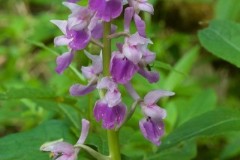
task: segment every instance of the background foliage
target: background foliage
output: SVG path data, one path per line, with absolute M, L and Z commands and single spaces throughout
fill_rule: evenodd
M 144 139 L 138 128 L 138 122 L 142 117 L 139 107 L 135 115 L 120 132 L 120 140 L 124 159 L 164 160 L 181 159 L 179 160 L 226 159 L 234 160 L 240 158 L 240 114 L 239 110 L 240 98 L 239 70 L 240 64 L 240 3 L 236 0 L 151 0 L 155 7 L 155 13 L 152 18 L 147 14 L 142 15 L 147 23 L 147 31 L 154 43 L 150 47 L 157 55 L 157 60 L 151 68 L 160 72 L 161 78 L 159 83 L 149 85 L 141 76 L 136 76 L 133 80 L 135 88 L 141 95 L 145 95 L 149 90 L 158 88 L 176 91 L 176 96 L 162 101 L 160 105 L 167 109 L 168 113 L 166 120 L 166 133 L 159 148 L 152 145 Z M 48 159 L 48 155 L 39 151 L 40 145 L 45 142 L 62 138 L 69 142 L 74 143 L 80 133 L 81 118 L 88 118 L 91 122 L 91 131 L 86 143 L 102 153 L 107 153 L 107 145 L 105 133 L 93 119 L 91 110 L 97 97 L 97 93 L 93 93 L 85 97 L 75 98 L 69 96 L 68 90 L 72 83 L 87 83 L 77 71 L 81 66 L 89 63 L 85 56 L 79 52 L 73 66 L 65 71 L 63 76 L 58 75 L 54 72 L 56 55 L 62 53 L 67 48 L 53 48 L 53 37 L 60 34 L 56 27 L 49 22 L 52 19 L 65 19 L 70 11 L 61 5 L 61 0 L 48 1 L 38 0 L 0 0 L 0 110 L 0 160 L 28 160 L 32 159 L 39 160 Z M 98 53 L 98 48 L 90 44 L 88 50 L 93 53 Z M 91 157 L 82 151 L 79 159 L 91 159 Z M 132 102 L 131 98 L 125 96 L 124 100 L 129 106 Z M 121 20 L 114 22 L 120 25 L 119 30 L 121 30 Z M 81 4 L 87 4 L 87 0 L 82 0 Z

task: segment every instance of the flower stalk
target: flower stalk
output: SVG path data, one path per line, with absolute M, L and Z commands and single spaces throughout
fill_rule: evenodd
M 111 39 L 108 38 L 111 33 L 111 22 L 104 22 L 104 26 L 103 41 L 103 76 L 109 76 L 110 74 L 109 69 L 111 57 Z M 121 160 L 120 151 L 119 143 L 118 132 L 113 130 L 107 130 L 108 143 L 109 151 L 110 156 L 112 160 Z

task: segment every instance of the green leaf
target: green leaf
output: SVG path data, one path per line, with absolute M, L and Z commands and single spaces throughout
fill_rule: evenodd
M 197 147 L 195 141 L 191 140 L 192 141 L 189 141 L 182 143 L 179 145 L 175 147 L 171 148 L 170 149 L 158 152 L 147 157 L 148 160 L 155 160 L 159 159 L 164 160 L 173 160 L 177 159 L 184 160 L 188 160 L 192 159 L 196 156 L 197 152 Z
M 177 144 L 184 141 L 194 138 L 202 136 L 212 136 L 217 135 L 231 131 L 240 131 L 240 112 L 235 110 L 223 109 L 215 109 L 217 110 L 210 111 L 192 119 L 188 121 L 176 129 L 171 133 L 164 139 L 162 144 L 159 149 L 166 149 L 176 145 Z
M 235 23 L 233 22 L 221 20 L 215 20 L 211 22 L 209 27 L 200 31 L 198 34 L 198 36 L 203 47 L 216 56 L 237 66 L 238 67 L 240 67 L 240 24 Z
M 75 140 L 71 133 L 70 132 L 68 125 L 63 122 L 59 121 L 48 121 L 31 130 L 26 132 L 18 133 L 7 136 L 0 139 L 0 159 L 3 160 L 47 160 L 49 156 L 48 153 L 42 153 L 39 149 L 42 144 L 48 141 L 51 141 L 63 138 L 64 140 L 70 142 L 68 143 L 73 143 Z
M 194 117 L 195 117 L 213 109 L 216 105 L 217 101 L 217 98 L 215 92 L 212 90 L 205 90 L 195 95 L 190 99 L 186 100 L 187 102 L 184 106 L 178 105 L 176 105 L 178 110 L 179 115 L 177 123 L 180 125 Z
M 180 61 L 174 66 L 174 70 L 170 73 L 166 80 L 165 79 L 164 89 L 171 90 L 172 90 L 180 84 L 181 84 L 184 79 L 185 79 L 187 74 L 191 69 L 198 56 L 199 51 L 199 47 L 197 46 L 195 47 L 194 47 L 182 57 Z M 183 74 L 179 74 L 179 73 L 180 72 L 183 73 Z M 178 72 L 177 71 L 176 73 L 176 69 Z

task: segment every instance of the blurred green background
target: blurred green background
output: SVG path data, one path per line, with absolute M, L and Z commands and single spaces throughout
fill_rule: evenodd
M 68 91 L 70 86 L 75 83 L 87 83 L 77 76 L 74 70 L 67 69 L 62 76 L 54 72 L 56 54 L 60 54 L 66 51 L 65 47 L 54 48 L 53 39 L 62 33 L 49 21 L 53 19 L 66 19 L 69 13 L 68 9 L 62 5 L 62 0 L 0 0 L 0 131 L 0 160 L 22 159 L 31 160 L 28 156 L 24 158 L 18 158 L 23 154 L 20 150 L 15 156 L 6 156 L 14 151 L 9 140 L 15 137 L 7 138 L 14 133 L 26 132 L 53 119 L 60 121 L 51 122 L 56 128 L 55 132 L 61 132 L 62 125 L 72 126 L 65 131 L 69 134 L 63 134 L 73 143 L 79 134 L 81 118 L 87 118 L 92 121 L 93 126 L 100 126 L 93 120 L 92 113 L 88 108 L 92 108 L 97 98 L 97 93 L 78 98 L 70 97 Z M 152 66 L 153 70 L 159 71 L 161 76 L 160 82 L 155 84 L 149 84 L 138 75 L 132 80 L 136 89 L 143 97 L 150 89 L 167 89 L 176 92 L 176 96 L 170 99 L 165 99 L 160 104 L 167 109 L 168 115 L 166 122 L 166 135 L 193 118 L 217 108 L 228 108 L 239 109 L 240 99 L 240 79 L 239 68 L 213 55 L 201 47 L 197 34 L 198 31 L 206 27 L 212 19 L 229 20 L 240 22 L 240 4 L 238 0 L 150 0 L 154 5 L 155 13 L 152 17 L 148 14 L 140 14 L 147 22 L 147 33 L 154 43 L 150 48 L 157 56 L 157 60 Z M 153 159 L 176 159 L 214 160 L 223 159 L 240 160 L 240 132 L 232 132 L 216 134 L 208 134 L 212 136 L 202 136 L 196 139 L 186 139 L 180 144 L 159 153 L 156 148 L 146 141 L 138 130 L 138 122 L 142 116 L 139 108 L 134 116 L 120 134 L 123 154 L 129 157 L 148 160 Z M 87 142 L 106 153 L 106 141 L 96 138 L 99 133 L 105 132 L 92 126 L 92 135 Z M 82 52 L 78 52 L 72 65 L 79 71 L 81 66 L 89 63 L 87 59 Z M 89 44 L 87 50 L 93 53 L 98 53 L 99 48 Z M 114 23 L 119 25 L 119 32 L 123 26 L 122 17 Z M 123 99 L 129 107 L 132 101 L 128 96 Z M 38 153 L 37 147 L 42 143 L 43 138 L 40 143 L 32 144 Z M 56 137 L 53 130 L 53 135 L 44 139 L 51 140 Z M 151 153 L 158 153 L 156 157 L 148 158 Z M 37 136 L 43 136 L 41 132 L 35 131 Z M 41 153 L 42 157 L 47 158 L 46 154 Z M 32 137 L 29 133 L 25 138 Z M 133 135 L 128 138 L 124 138 L 127 135 Z M 102 146 L 95 145 L 101 142 Z M 49 129 L 44 128 L 44 133 Z M 92 159 L 85 155 L 86 159 Z M 87 3 L 83 0 L 82 5 Z

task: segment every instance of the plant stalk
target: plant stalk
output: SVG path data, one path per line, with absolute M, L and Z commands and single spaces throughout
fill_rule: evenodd
M 111 39 L 108 38 L 108 37 L 111 33 L 111 22 L 104 22 L 104 26 L 103 43 L 103 76 L 109 76 L 110 74 L 109 70 L 110 66 L 111 54 Z M 109 130 L 107 131 L 108 141 L 109 152 L 111 159 L 112 160 L 121 160 L 120 152 L 119 141 L 118 132 L 113 130 Z

